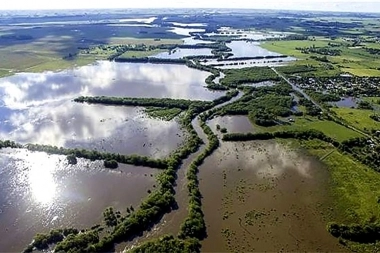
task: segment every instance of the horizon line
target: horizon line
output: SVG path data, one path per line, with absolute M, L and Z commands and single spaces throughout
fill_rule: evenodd
M 169 10 L 174 9 L 179 10 L 183 9 L 184 10 L 238 10 L 244 10 L 267 11 L 283 11 L 306 12 L 318 12 L 325 13 L 323 12 L 334 13 L 350 13 L 355 14 L 359 13 L 364 14 L 380 14 L 380 10 L 376 12 L 360 11 L 352 11 L 344 10 L 340 11 L 334 10 L 318 10 L 306 9 L 302 10 L 298 9 L 277 9 L 255 8 L 242 8 L 244 7 L 239 8 L 233 7 L 234 8 L 226 7 L 220 7 L 216 8 L 208 7 L 156 7 L 152 8 L 146 7 L 115 7 L 111 8 L 58 8 L 36 9 L 0 9 L 0 13 L 5 11 L 9 12 L 26 11 L 74 11 L 97 10 L 126 10 L 130 9 L 137 10 Z

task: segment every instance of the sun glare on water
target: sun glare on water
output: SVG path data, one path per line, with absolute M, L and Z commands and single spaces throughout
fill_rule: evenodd
M 54 179 L 53 173 L 55 168 L 55 163 L 53 159 L 49 159 L 46 154 L 42 153 L 35 153 L 28 157 L 29 169 L 29 174 L 28 176 L 30 189 L 32 194 L 35 201 L 43 205 L 51 203 L 56 195 L 57 189 L 56 183 Z

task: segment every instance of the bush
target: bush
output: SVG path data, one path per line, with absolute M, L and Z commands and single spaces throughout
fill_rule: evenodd
M 68 162 L 68 164 L 74 165 L 77 164 L 77 159 L 75 155 L 71 154 L 66 157 L 66 158 Z
M 116 160 L 104 160 L 104 166 L 107 168 L 114 169 L 118 168 L 118 164 Z

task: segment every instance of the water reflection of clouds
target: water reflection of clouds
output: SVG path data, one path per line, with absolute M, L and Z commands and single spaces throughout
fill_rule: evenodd
M 171 152 L 182 139 L 174 133 L 180 133 L 179 127 L 176 122 L 167 122 L 145 118 L 139 115 L 139 110 L 135 108 L 102 106 L 96 105 L 77 104 L 69 101 L 63 102 L 56 102 L 34 107 L 12 114 L 9 119 L 10 125 L 14 128 L 10 131 L 0 131 L 0 138 L 5 139 L 10 139 L 26 143 L 32 143 L 47 144 L 59 146 L 95 149 L 102 151 L 126 153 L 137 153 L 162 157 Z M 141 148 L 134 148 L 141 143 Z M 151 145 L 142 145 L 145 144 L 154 143 Z M 173 140 L 168 142 L 169 137 Z M 155 149 L 159 146 L 159 150 Z
M 283 175 L 288 171 L 292 170 L 297 172 L 300 175 L 307 178 L 311 177 L 312 161 L 308 158 L 298 154 L 297 152 L 292 151 L 281 145 L 276 143 L 254 143 L 250 142 L 248 143 L 241 143 L 229 144 L 220 152 L 225 152 L 224 157 L 228 157 L 229 154 L 236 154 L 239 160 L 232 159 L 230 162 L 236 166 L 236 162 L 240 161 L 245 164 L 243 167 L 254 172 L 258 178 L 277 178 Z
M 199 71 L 180 65 L 126 64 L 122 64 L 105 61 L 101 61 L 96 64 L 62 72 L 24 73 L 9 77 L 0 79 L 0 92 L 3 106 L 0 106 L 0 138 L 13 140 L 25 143 L 37 143 L 68 147 L 81 147 L 111 152 L 132 153 L 160 156 L 167 155 L 183 139 L 176 134 L 181 132 L 176 122 L 166 122 L 144 118 L 138 109 L 134 108 L 79 104 L 70 101 L 79 95 L 95 95 L 118 96 L 187 98 L 204 100 L 213 99 L 223 93 L 213 93 L 203 88 L 204 80 L 209 73 Z
M 183 65 L 153 64 L 144 64 L 118 63 L 102 61 L 95 65 L 86 66 L 73 70 L 65 71 L 56 73 L 52 72 L 36 73 L 22 73 L 6 78 L 0 79 L 0 92 L 4 105 L 10 108 L 19 109 L 34 105 L 39 105 L 54 100 L 71 99 L 80 95 L 95 95 L 118 96 L 143 97 L 163 97 L 193 99 L 206 100 L 211 100 L 221 95 L 221 92 L 211 92 L 205 89 L 205 79 L 209 73 L 191 69 Z

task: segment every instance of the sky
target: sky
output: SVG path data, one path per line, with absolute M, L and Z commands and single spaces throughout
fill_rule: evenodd
M 132 0 L 49 0 L 10 0 L 0 5 L 0 10 L 16 10 L 61 9 L 77 9 L 128 8 L 238 8 L 261 9 L 275 9 L 298 10 L 340 11 L 363 12 L 380 12 L 380 0 L 292 0 L 140 0 L 136 1 Z

